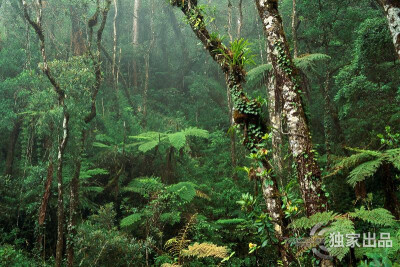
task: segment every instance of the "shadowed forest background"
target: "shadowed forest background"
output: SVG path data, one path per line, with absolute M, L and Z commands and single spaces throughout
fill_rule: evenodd
M 254 0 L 0 0 L 0 266 L 359 266 L 400 266 L 400 204 L 399 200 L 400 144 L 400 2 L 396 0 Z M 389 234 L 394 245 L 384 248 L 348 247 L 348 234 L 368 232 Z M 310 237 L 310 230 L 319 223 L 328 230 L 321 236 L 329 250 L 319 257 L 312 250 L 320 242 Z M 331 232 L 344 234 L 344 247 L 328 247 Z

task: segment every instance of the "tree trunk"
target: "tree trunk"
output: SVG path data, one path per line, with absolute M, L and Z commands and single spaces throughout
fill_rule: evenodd
M 294 58 L 297 58 L 298 56 L 297 36 L 297 15 L 296 4 L 296 0 L 293 0 L 292 17 L 292 32 L 293 44 Z
M 78 157 L 75 162 L 75 169 L 73 177 L 70 184 L 70 200 L 69 215 L 68 232 L 69 236 L 67 246 L 67 267 L 74 267 L 74 241 L 73 239 L 76 235 L 77 215 L 77 211 L 79 203 L 79 179 L 81 167 L 81 156 L 82 152 L 80 151 Z
M 63 134 L 62 139 L 59 145 L 58 151 L 57 164 L 57 179 L 58 187 L 57 185 L 58 190 L 57 211 L 57 233 L 56 254 L 56 258 L 55 263 L 56 267 L 61 267 L 62 263 L 63 250 L 64 244 L 64 203 L 63 196 L 64 198 L 63 189 L 63 163 L 64 153 L 67 143 L 68 139 L 68 135 L 69 129 L 68 130 L 69 119 L 69 115 L 65 109 L 66 109 L 63 102 L 61 103 L 64 108 L 63 123 Z
M 330 79 L 330 74 L 331 73 L 327 72 L 324 87 L 324 92 L 323 97 L 324 95 L 324 127 L 325 143 L 325 147 L 327 158 L 327 169 L 330 170 L 331 162 L 331 157 L 332 153 L 331 149 L 332 137 L 332 133 L 331 131 L 332 127 L 330 119 L 331 115 L 330 102 L 330 96 L 329 92 L 330 86 L 329 87 Z
M 138 49 L 137 50 L 139 43 L 138 44 L 139 37 L 139 17 L 140 1 L 142 0 L 135 0 L 134 2 L 133 15 L 133 44 L 134 52 L 136 53 Z M 136 58 L 134 54 L 133 67 L 133 84 L 135 89 L 139 88 L 138 87 L 138 68 Z
M 301 97 L 298 92 L 301 88 L 302 84 L 299 80 L 298 71 L 294 66 L 289 51 L 288 43 L 284 33 L 281 18 L 278 9 L 278 0 L 255 0 L 268 42 L 268 54 L 269 60 L 272 64 L 277 87 L 281 91 L 283 102 L 283 112 L 285 116 L 288 130 L 289 141 L 289 145 L 295 161 L 297 169 L 297 175 L 303 200 L 304 201 L 307 217 L 319 212 L 325 211 L 327 207 L 327 201 L 322 188 L 321 173 L 315 157 L 310 134 L 305 114 Z
M 6 176 L 8 175 L 12 176 L 13 172 L 13 166 L 15 154 L 15 149 L 18 138 L 19 135 L 21 130 L 22 120 L 21 118 L 16 118 L 18 119 L 14 122 L 14 126 L 12 131 L 10 134 L 8 145 L 6 158 L 4 175 Z
M 149 46 L 146 54 L 144 59 L 145 61 L 145 82 L 143 92 L 143 114 L 142 127 L 146 129 L 147 121 L 147 111 L 148 107 L 147 103 L 148 97 L 149 77 L 150 67 L 150 56 L 154 46 L 155 41 L 154 20 L 154 0 L 152 0 L 151 4 L 152 6 L 150 18 L 150 24 L 151 38 Z
M 271 73 L 268 78 L 267 88 L 268 102 L 268 110 L 271 129 L 272 139 L 272 150 L 273 156 L 274 170 L 277 175 L 282 178 L 280 175 L 282 174 L 284 165 L 283 162 L 282 147 L 283 141 L 282 134 L 281 103 L 281 96 L 277 90 L 275 77 Z
M 387 19 L 393 42 L 397 55 L 400 60 L 400 1 L 396 0 L 378 0 L 378 1 L 383 8 Z
M 237 38 L 240 39 L 243 25 L 243 15 L 242 4 L 243 0 L 239 0 L 238 7 L 239 16 L 238 21 L 237 34 Z
M 228 111 L 230 128 L 229 132 L 230 142 L 230 149 L 231 163 L 233 171 L 233 176 L 232 178 L 237 182 L 238 178 L 236 171 L 237 164 L 236 153 L 236 133 L 234 128 L 233 127 L 235 123 L 233 117 L 233 107 L 231 93 L 229 87 L 227 87 L 227 93 Z M 231 42 L 233 41 L 232 30 L 232 5 L 230 0 L 228 0 L 228 34 Z
M 75 56 L 79 56 L 83 54 L 84 54 L 85 50 L 86 50 L 85 45 L 81 20 L 81 12 L 82 8 L 80 5 L 76 6 L 71 4 L 70 8 L 71 30 L 71 46 L 72 54 Z
M 223 46 L 220 39 L 211 40 L 210 35 L 204 23 L 204 19 L 194 0 L 185 1 L 175 0 L 170 3 L 180 8 L 187 18 L 194 22 L 189 23 L 193 31 L 197 37 L 203 44 L 205 48 L 213 59 L 217 62 L 226 76 L 226 82 L 231 93 L 234 110 L 233 115 L 235 123 L 240 125 L 243 130 L 244 140 L 243 144 L 252 152 L 256 152 L 263 150 L 264 142 L 262 138 L 266 131 L 259 113 L 252 109 L 254 102 L 247 97 L 243 90 L 242 83 L 245 83 L 245 72 L 242 66 L 238 65 L 232 66 L 228 64 L 224 56 L 221 56 L 221 52 L 216 51 L 223 51 L 223 55 L 233 55 L 231 50 Z M 281 208 L 282 206 L 278 188 L 276 182 L 273 177 L 271 178 L 263 177 L 263 183 L 269 180 L 267 184 L 264 185 L 263 194 L 266 200 L 268 212 L 274 220 L 274 225 L 278 240 L 284 240 L 284 227 Z M 264 169 L 270 169 L 270 165 L 265 157 L 259 160 L 264 168 L 257 170 L 265 176 Z M 284 248 L 280 242 L 279 246 L 280 254 L 285 260 L 289 250 Z M 245 106 L 244 112 L 239 106 Z M 255 106 L 259 106 L 259 103 L 255 102 Z M 251 114 L 246 113 L 249 109 Z
M 384 179 L 383 183 L 384 193 L 385 197 L 384 208 L 390 211 L 394 217 L 398 220 L 400 219 L 400 214 L 399 209 L 400 205 L 397 196 L 397 190 L 392 173 L 391 166 L 391 165 L 387 163 L 383 165 L 383 177 Z
M 290 251 L 287 243 L 285 243 L 285 239 L 288 235 L 286 223 L 284 221 L 284 217 L 282 209 L 282 201 L 280 195 L 276 178 L 273 175 L 268 177 L 263 177 L 262 182 L 262 186 L 263 196 L 265 200 L 269 216 L 271 217 L 275 232 L 274 231 L 275 236 L 278 240 L 278 244 L 277 242 L 280 258 L 282 260 L 283 266 L 289 266 L 290 260 Z
M 42 229 L 45 221 L 48 204 L 50 197 L 52 181 L 53 181 L 54 167 L 53 162 L 50 155 L 50 159 L 49 164 L 47 170 L 47 178 L 45 184 L 45 188 L 41 203 L 39 210 L 38 224 L 39 226 L 39 235 L 37 240 L 38 248 L 41 249 L 42 247 Z
M 96 79 L 91 89 L 91 108 L 83 120 L 85 124 L 89 124 L 95 117 L 97 113 L 96 104 L 97 95 L 99 91 L 103 77 L 101 71 L 101 45 L 102 37 L 111 3 L 111 0 L 107 0 L 105 8 L 102 11 L 98 2 L 95 15 L 95 23 L 90 23 L 91 19 L 89 21 L 90 32 L 89 41 L 89 49 L 92 50 L 91 40 L 92 42 L 93 28 L 97 23 L 97 16 L 102 13 L 101 23 L 97 31 L 96 38 L 96 52 L 90 51 L 93 62 L 93 69 Z M 74 238 L 76 234 L 77 217 L 79 202 L 79 180 L 82 154 L 84 150 L 86 135 L 86 131 L 83 129 L 81 133 L 81 141 L 75 162 L 75 171 L 70 186 L 70 206 L 69 213 L 68 234 L 69 232 L 67 251 L 67 263 L 69 267 L 74 266 Z

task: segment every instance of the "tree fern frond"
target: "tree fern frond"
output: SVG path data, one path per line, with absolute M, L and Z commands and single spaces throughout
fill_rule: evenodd
M 195 257 L 200 258 L 211 257 L 223 259 L 227 257 L 229 252 L 227 247 L 223 246 L 218 246 L 214 244 L 210 243 L 202 243 L 200 244 L 196 242 L 195 244 L 189 246 L 187 250 L 183 250 L 182 254 L 187 257 Z
M 329 60 L 331 59 L 331 57 L 325 54 L 316 53 L 314 54 L 308 54 L 302 55 L 294 59 L 293 61 L 297 68 L 307 74 L 311 74 L 317 72 L 316 66 L 317 63 Z
M 178 150 L 180 150 L 186 143 L 186 137 L 184 133 L 185 132 L 175 132 L 177 133 L 169 134 L 168 137 L 169 141 L 174 148 Z
M 332 238 L 331 234 L 336 235 L 341 234 L 339 235 L 343 235 L 343 241 L 344 247 L 336 246 L 327 246 L 329 253 L 331 256 L 336 257 L 340 260 L 342 260 L 350 250 L 350 249 L 346 244 L 347 241 L 346 234 L 351 234 L 355 233 L 354 223 L 350 220 L 345 218 L 339 218 L 331 224 L 327 230 L 324 235 L 325 237 L 325 244 L 329 244 Z
M 209 138 L 209 132 L 207 130 L 201 129 L 194 127 L 189 127 L 182 131 L 185 135 L 186 136 L 193 136 L 203 138 Z
M 262 86 L 266 84 L 266 77 L 267 79 L 269 73 L 272 69 L 272 65 L 270 64 L 263 64 L 254 68 L 247 72 L 247 85 L 251 88 L 257 88 Z
M 139 213 L 135 213 L 126 217 L 121 220 L 120 225 L 122 227 L 128 227 L 132 225 L 140 220 L 142 215 Z
M 168 187 L 167 190 L 169 192 L 177 194 L 182 200 L 189 202 L 193 200 L 193 199 L 196 195 L 196 188 L 195 190 L 196 185 L 194 183 L 188 182 L 181 182 L 177 184 L 174 184 Z
M 301 229 L 308 229 L 318 224 L 326 224 L 333 220 L 337 217 L 338 213 L 334 213 L 333 211 L 331 211 L 327 212 L 317 213 L 309 217 L 303 217 L 293 221 L 290 225 L 290 228 Z
M 353 212 L 349 213 L 350 217 L 358 218 L 364 221 L 377 225 L 386 226 L 390 226 L 394 225 L 396 221 L 395 220 L 394 216 L 387 210 L 382 208 L 379 208 L 371 210 L 367 210 L 363 207 L 359 208 L 361 209 L 357 209 Z
M 367 178 L 370 177 L 376 173 L 378 169 L 382 164 L 383 162 L 383 158 L 378 158 L 378 159 L 366 162 L 363 163 L 355 168 L 351 171 L 347 181 L 351 186 L 355 187 L 357 183 L 363 181 Z

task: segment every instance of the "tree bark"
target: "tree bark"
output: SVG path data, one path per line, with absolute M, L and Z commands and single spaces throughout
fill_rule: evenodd
M 236 153 L 236 133 L 234 128 L 233 127 L 235 123 L 233 119 L 233 107 L 231 93 L 229 87 L 227 87 L 227 94 L 228 110 L 230 129 L 229 133 L 230 141 L 230 151 L 231 163 L 233 171 L 233 176 L 232 178 L 237 182 L 238 178 L 236 171 L 237 164 Z M 228 33 L 230 40 L 230 42 L 233 42 L 232 29 L 232 5 L 230 0 L 228 0 Z
M 133 52 L 137 52 L 139 36 L 139 17 L 140 1 L 142 0 L 135 0 L 134 2 L 133 15 L 133 47 L 135 51 Z M 134 55 L 133 66 L 133 84 L 135 89 L 139 88 L 138 87 L 138 69 L 137 62 L 135 57 Z
M 231 66 L 226 60 L 225 55 L 232 58 L 233 54 L 230 49 L 222 45 L 221 40 L 217 38 L 212 40 L 208 31 L 205 26 L 203 16 L 200 11 L 196 6 L 197 2 L 193 0 L 185 1 L 175 0 L 170 3 L 180 8 L 187 18 L 191 18 L 190 26 L 197 37 L 203 44 L 205 48 L 209 53 L 213 60 L 217 62 L 226 76 L 226 82 L 231 93 L 234 106 L 234 110 L 233 114 L 235 123 L 240 124 L 243 130 L 244 140 L 243 144 L 251 151 L 255 152 L 263 149 L 264 141 L 262 138 L 266 131 L 259 113 L 255 112 L 250 114 L 242 111 L 239 106 L 246 105 L 246 110 L 251 108 L 254 104 L 253 100 L 249 100 L 243 90 L 242 84 L 245 82 L 245 73 L 243 66 L 237 65 Z M 269 215 L 273 218 L 274 226 L 277 230 L 276 233 L 278 240 L 284 240 L 285 225 L 283 223 L 282 211 L 281 208 L 282 206 L 277 185 L 273 178 L 266 177 L 264 170 L 271 168 L 267 159 L 263 156 L 259 162 L 263 167 L 258 170 L 262 178 L 264 184 L 267 180 L 263 192 L 267 205 Z M 289 251 L 279 244 L 279 251 L 284 260 Z
M 383 183 L 384 193 L 385 197 L 384 208 L 390 211 L 394 217 L 398 220 L 400 219 L 400 204 L 398 200 L 396 192 L 397 192 L 397 189 L 394 180 L 394 178 L 392 174 L 391 165 L 387 163 L 386 162 L 383 166 L 383 179 L 384 177 Z
M 89 39 L 89 53 L 93 61 L 93 71 L 95 74 L 96 79 L 92 88 L 91 89 L 91 106 L 90 110 L 84 119 L 84 124 L 89 124 L 95 117 L 97 113 L 96 106 L 96 101 L 103 77 L 101 73 L 101 52 L 102 44 L 101 46 L 102 37 L 111 3 L 111 0 L 107 0 L 105 7 L 101 12 L 99 2 L 97 2 L 97 6 L 95 14 L 89 21 L 90 32 Z M 69 213 L 68 234 L 69 232 L 67 251 L 67 265 L 70 267 L 74 266 L 74 239 L 76 235 L 76 230 L 79 201 L 79 181 L 81 165 L 81 160 L 84 149 L 86 137 L 86 131 L 82 129 L 81 136 L 81 141 L 75 162 L 75 169 L 73 177 L 70 184 L 70 204 Z M 96 26 L 100 12 L 102 13 L 101 22 L 96 34 L 96 48 L 95 52 L 92 52 L 92 43 L 93 28 Z M 113 61 L 113 70 L 115 70 L 115 61 Z M 91 20 L 95 20 L 96 23 L 90 23 Z M 114 24 L 115 22 L 115 16 L 114 18 Z M 116 1 L 114 1 L 115 5 Z
M 383 7 L 387 19 L 393 42 L 397 55 L 400 60 L 400 1 L 396 0 L 378 0 L 379 4 Z
M 146 128 L 147 122 L 147 111 L 148 107 L 147 103 L 148 99 L 149 77 L 150 73 L 150 56 L 154 46 L 155 42 L 154 20 L 154 0 L 151 1 L 152 9 L 151 7 L 150 24 L 151 38 L 150 43 L 144 58 L 145 62 L 145 80 L 143 92 L 143 117 L 142 124 L 143 128 Z
M 239 16 L 238 21 L 237 34 L 237 38 L 240 39 L 243 26 L 243 15 L 242 4 L 243 0 L 239 0 L 238 7 Z
M 10 134 L 7 151 L 6 158 L 4 175 L 7 176 L 7 175 L 12 176 L 13 172 L 13 166 L 15 155 L 15 149 L 19 135 L 21 130 L 22 120 L 21 118 L 17 118 L 15 122 L 14 123 L 13 129 Z
M 268 78 L 267 88 L 268 102 L 268 110 L 271 129 L 272 138 L 272 150 L 273 156 L 274 170 L 279 177 L 282 173 L 284 164 L 283 163 L 282 146 L 283 142 L 282 131 L 282 121 L 281 114 L 282 108 L 281 106 L 282 102 L 281 97 L 277 89 L 275 77 L 271 73 Z
M 283 111 L 288 129 L 289 145 L 291 152 L 296 163 L 297 175 L 303 200 L 304 202 L 307 216 L 327 210 L 327 201 L 322 188 L 321 173 L 315 157 L 310 134 L 305 114 L 301 97 L 298 92 L 302 87 L 297 70 L 294 66 L 289 51 L 288 43 L 283 30 L 282 21 L 278 9 L 278 0 L 255 0 L 268 42 L 268 57 L 273 67 L 273 71 L 277 84 L 276 84 L 281 93 L 283 101 Z
M 78 56 L 83 55 L 86 49 L 84 39 L 82 26 L 81 19 L 81 7 L 79 6 L 71 5 L 70 8 L 71 30 L 71 47 L 72 53 L 74 56 Z
M 292 17 L 292 30 L 293 46 L 294 58 L 296 58 L 298 57 L 298 53 L 297 36 L 297 15 L 296 4 L 296 0 L 293 0 Z
M 58 197 L 57 206 L 57 235 L 56 254 L 55 267 L 60 267 L 62 263 L 62 258 L 64 238 L 63 236 L 64 232 L 64 214 L 63 191 L 63 173 L 62 175 L 64 152 L 68 141 L 69 125 L 69 114 L 64 101 L 65 99 L 65 91 L 60 86 L 53 75 L 51 70 L 48 65 L 46 52 L 45 39 L 42 24 L 42 17 L 43 5 L 42 0 L 38 0 L 37 3 L 36 22 L 32 20 L 29 14 L 27 4 L 25 0 L 22 0 L 24 15 L 25 18 L 35 31 L 40 41 L 40 50 L 43 62 L 42 70 L 45 74 L 52 85 L 58 97 L 58 103 L 62 108 L 63 112 L 62 129 L 62 137 L 58 147 L 57 166 Z

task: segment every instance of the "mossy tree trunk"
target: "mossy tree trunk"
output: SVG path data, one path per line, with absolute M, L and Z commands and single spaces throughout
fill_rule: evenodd
M 209 33 L 205 25 L 203 16 L 197 7 L 197 1 L 192 0 L 186 1 L 175 0 L 171 1 L 171 5 L 179 7 L 184 14 L 189 19 L 189 23 L 193 31 L 210 55 L 219 65 L 226 76 L 226 83 L 231 93 L 234 110 L 233 114 L 235 123 L 240 125 L 243 130 L 244 140 L 243 144 L 251 151 L 256 153 L 262 149 L 263 142 L 262 138 L 266 131 L 258 111 L 259 105 L 256 101 L 248 99 L 242 88 L 246 74 L 242 65 L 233 65 L 229 63 L 233 61 L 227 60 L 225 56 L 232 57 L 233 53 L 230 49 L 224 46 L 219 38 L 211 38 Z M 288 261 L 287 256 L 289 252 L 282 244 L 283 239 L 284 241 L 285 226 L 283 222 L 282 202 L 279 193 L 278 185 L 273 177 L 269 177 L 265 172 L 266 168 L 270 170 L 271 166 L 266 157 L 261 157 L 258 162 L 264 167 L 257 170 L 263 182 L 263 192 L 266 202 L 269 215 L 273 220 L 274 227 L 277 231 L 275 233 L 279 243 L 279 252 L 285 265 L 288 266 Z M 246 106 L 245 111 L 239 106 Z
M 387 19 L 393 42 L 398 57 L 400 60 L 400 1 L 398 0 L 377 0 L 379 4 L 383 7 Z
M 266 35 L 268 43 L 267 47 L 269 60 L 272 64 L 273 68 L 273 73 L 276 80 L 276 85 L 282 96 L 283 102 L 283 113 L 285 118 L 288 131 L 289 145 L 291 152 L 296 163 L 297 175 L 303 200 L 305 204 L 306 214 L 310 216 L 318 212 L 326 211 L 327 205 L 327 201 L 322 189 L 321 172 L 315 158 L 311 137 L 306 118 L 301 97 L 302 82 L 298 74 L 298 70 L 294 66 L 289 51 L 289 47 L 283 29 L 281 17 L 278 10 L 278 0 L 256 0 L 257 9 L 264 26 L 264 31 Z

